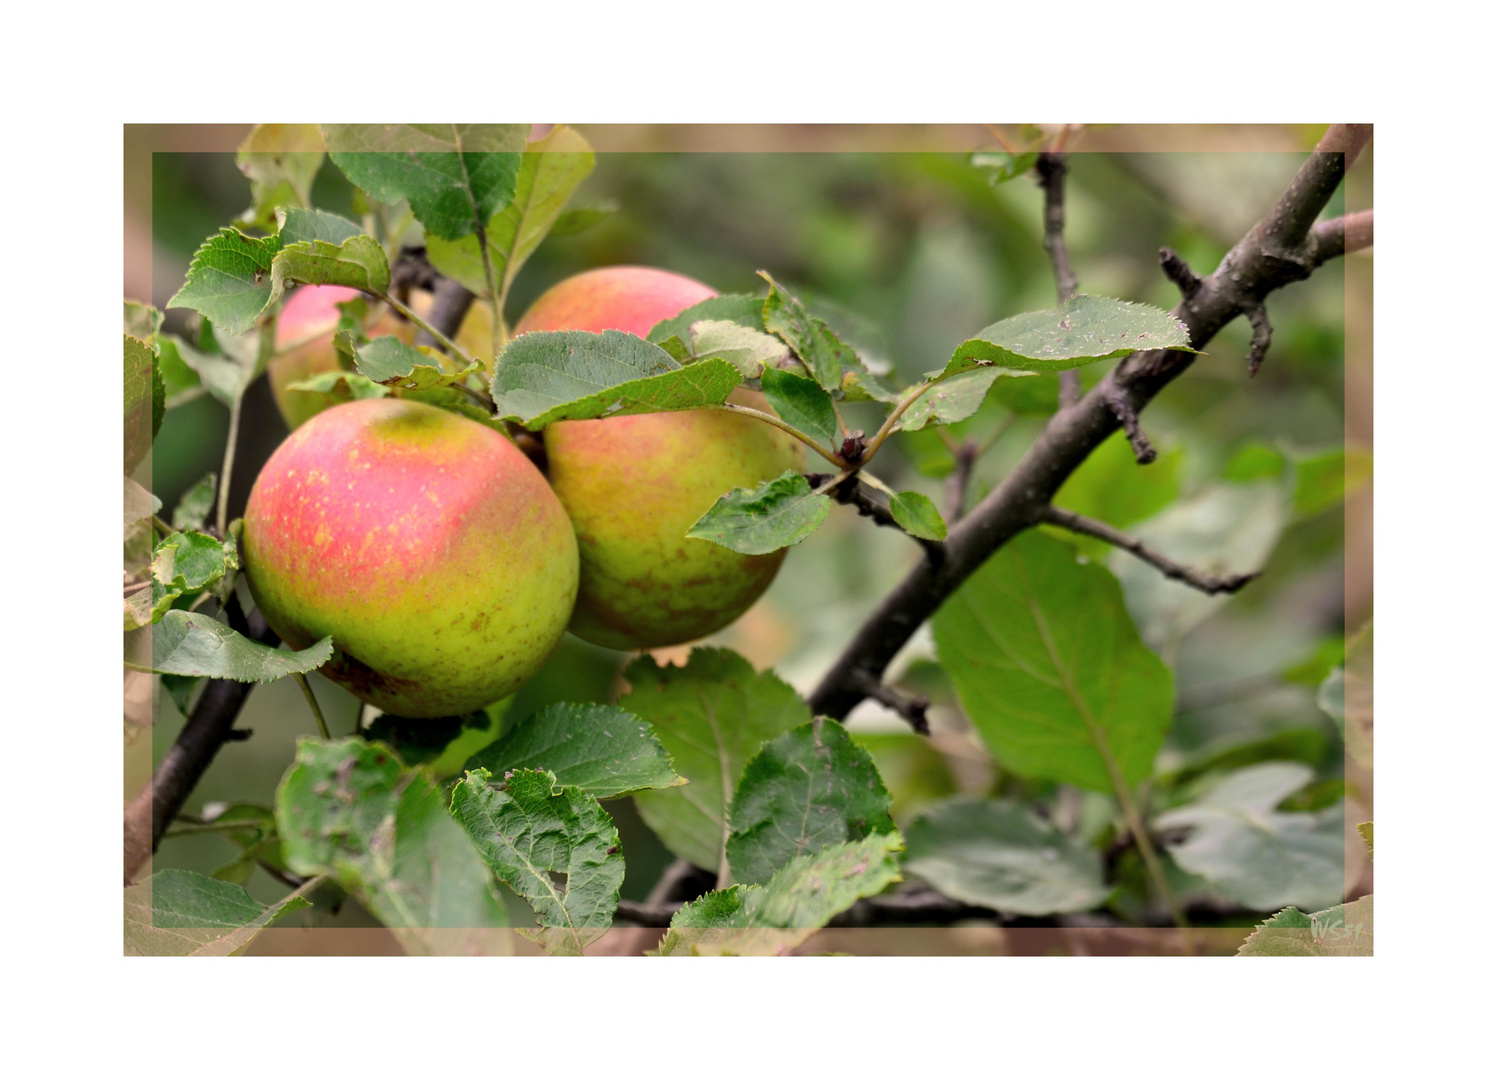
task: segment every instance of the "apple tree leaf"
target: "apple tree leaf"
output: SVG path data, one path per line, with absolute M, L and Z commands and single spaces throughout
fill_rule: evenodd
M 299 739 L 294 764 L 280 784 L 275 799 L 276 821 L 287 865 L 298 874 L 328 874 L 396 934 L 408 952 L 419 954 L 477 951 L 493 946 L 493 930 L 506 926 L 505 910 L 488 870 L 463 829 L 448 813 L 442 791 L 425 768 L 407 769 L 387 746 L 354 738 L 331 741 Z
M 1125 783 L 1133 785 L 1148 775 L 1173 715 L 1173 673 L 1142 643 L 1125 607 L 1118 583 L 1104 567 L 1081 563 L 1071 545 L 1032 530 L 1018 535 L 981 566 L 939 609 L 932 622 L 938 654 L 957 691 L 963 709 L 998 762 L 1018 774 L 1100 791 L 1114 791 L 1111 762 Z
M 688 782 L 673 769 L 671 757 L 647 723 L 625 709 L 602 704 L 580 703 L 557 703 L 542 709 L 472 756 L 464 767 L 471 772 L 482 768 L 500 777 L 515 769 L 538 769 L 554 773 L 558 784 L 576 787 L 595 798 L 606 799 L 648 789 L 674 787 Z
M 124 435 L 124 471 L 132 472 L 149 450 L 160 427 L 165 408 L 165 386 L 155 365 L 155 350 L 146 342 L 125 333 L 123 345 Z
M 236 166 L 251 182 L 252 206 L 240 217 L 240 223 L 269 231 L 274 224 L 276 209 L 283 207 L 310 207 L 312 185 L 324 161 L 324 141 L 316 126 L 301 124 L 263 124 L 255 126 L 239 147 L 236 156 Z
M 969 160 L 971 166 L 986 173 L 990 184 L 996 186 L 1025 174 L 1036 164 L 1039 156 L 1037 152 L 1029 152 L 1014 154 L 1002 151 L 981 151 L 972 153 Z
M 742 554 L 766 554 L 801 542 L 818 528 L 830 512 L 831 500 L 824 494 L 813 491 L 805 477 L 795 470 L 788 470 L 778 477 L 761 483 L 752 489 L 736 489 L 722 496 L 688 531 L 687 536 L 707 540 Z
M 831 396 L 814 381 L 770 366 L 762 368 L 761 387 L 766 399 L 781 419 L 816 439 L 824 445 L 834 445 L 838 430 L 837 418 Z
M 718 320 L 704 319 L 690 325 L 685 343 L 673 336 L 661 345 L 684 364 L 714 357 L 726 360 L 739 370 L 746 379 L 758 379 L 765 370 L 791 358 L 790 350 L 781 339 L 726 319 Z
M 1268 762 L 1231 773 L 1197 801 L 1156 816 L 1155 829 L 1173 834 L 1165 848 L 1180 867 L 1207 880 L 1232 899 L 1254 910 L 1273 910 L 1290 905 L 1311 909 L 1326 907 L 1342 896 L 1345 858 L 1343 803 L 1312 813 L 1285 813 L 1275 807 L 1314 778 L 1314 769 L 1297 762 Z
M 990 365 L 1032 371 L 1060 371 L 1145 350 L 1168 349 L 1191 351 L 1188 329 L 1173 314 L 1152 306 L 1081 294 L 1054 309 L 1021 314 L 988 326 L 957 347 L 942 376 L 952 376 L 975 367 Z
M 328 636 L 301 651 L 287 651 L 268 647 L 241 635 L 206 614 L 170 609 L 149 631 L 139 630 L 127 637 L 127 663 L 140 669 L 166 674 L 232 679 L 243 682 L 267 682 L 289 675 L 315 670 L 332 656 L 332 639 Z
M 356 235 L 336 243 L 319 239 L 305 240 L 286 244 L 274 259 L 271 277 L 272 290 L 268 302 L 278 300 L 291 284 L 334 285 L 354 288 L 376 295 L 383 295 L 390 287 L 390 270 L 383 248 L 368 235 Z
M 272 285 L 272 265 L 281 247 L 280 237 L 253 238 L 229 226 L 205 240 L 194 255 L 184 285 L 167 303 L 167 308 L 188 308 L 198 312 L 218 327 L 232 334 L 243 334 L 252 328 L 257 318 L 270 302 Z
M 521 157 L 512 198 L 488 220 L 485 230 L 491 265 L 503 295 L 518 272 L 555 225 L 573 191 L 592 172 L 595 155 L 580 134 L 561 124 L 544 138 L 527 146 Z M 487 295 L 488 287 L 477 237 L 468 234 L 459 239 L 445 239 L 435 233 L 428 238 L 427 255 L 433 267 L 478 295 Z
M 1259 926 L 1238 949 L 1237 956 L 1373 956 L 1374 897 L 1367 895 L 1349 903 L 1340 904 L 1307 915 L 1293 906 L 1280 912 Z
M 762 317 L 764 298 L 746 294 L 723 294 L 702 300 L 672 317 L 658 322 L 645 336 L 651 343 L 662 344 L 673 338 L 690 355 L 691 329 L 696 324 L 707 322 L 715 323 L 730 322 L 742 328 L 761 332 L 765 329 Z
M 242 954 L 263 929 L 292 911 L 311 906 L 303 894 L 306 887 L 267 907 L 252 899 L 242 886 L 180 869 L 166 869 L 124 890 L 124 952 L 126 956 L 229 956 Z
M 164 318 L 162 312 L 153 306 L 138 301 L 126 299 L 124 305 L 123 330 L 125 334 L 150 344 L 154 344 L 153 340 L 160 330 Z
M 162 503 L 154 495 L 128 476 L 124 476 L 123 500 L 124 529 L 128 531 L 132 526 L 158 512 L 162 507 Z
M 408 346 L 392 335 L 377 338 L 363 345 L 354 346 L 348 336 L 340 333 L 343 345 L 353 350 L 357 372 L 373 383 L 405 390 L 427 390 L 460 382 L 481 368 L 477 361 L 471 361 L 460 371 L 443 370 L 441 356 L 435 350 Z M 350 380 L 345 380 L 353 396 L 373 396 L 372 394 L 362 395 Z
M 1100 855 L 1050 824 L 1040 821 L 1026 808 L 1014 802 L 960 797 L 944 801 L 923 812 L 906 830 L 908 850 L 904 868 L 953 899 L 1009 913 L 1034 916 L 1092 910 L 1105 902 L 1112 890 L 1106 885 Z
M 288 384 L 289 389 L 325 394 L 340 402 L 370 398 L 382 398 L 390 395 L 392 391 L 389 387 L 380 384 L 359 373 L 339 370 L 319 373 L 307 379 Z
M 818 384 L 828 391 L 841 391 L 844 369 L 858 370 L 861 366 L 853 349 L 841 341 L 822 320 L 810 314 L 801 301 L 780 287 L 766 271 L 758 274 L 769 283 L 770 291 L 763 303 L 763 324 L 766 330 L 777 335 L 788 344 Z
M 863 839 L 871 833 L 895 831 L 889 812 L 891 799 L 868 752 L 853 741 L 841 724 L 820 717 L 765 744 L 746 766 L 734 792 L 729 817 L 733 830 L 727 841 L 727 857 L 735 879 L 745 883 L 764 883 L 794 858 L 815 853 L 830 846 Z
M 942 380 L 920 395 L 900 418 L 900 430 L 915 431 L 932 424 L 939 425 L 953 424 L 969 418 L 980 408 L 993 383 L 1003 376 L 1033 378 L 1036 373 L 992 366 L 969 370 Z
M 524 333 L 511 341 L 498 358 L 491 388 L 498 416 L 536 431 L 555 421 L 691 409 L 723 403 L 743 378 L 726 360 L 710 359 L 684 367 L 658 346 L 621 331 L 608 330 L 598 334 L 574 331 Z
M 320 210 L 289 207 L 280 211 L 276 217 L 283 248 L 300 243 L 318 241 L 333 245 L 339 245 L 364 233 L 363 227 L 341 216 Z
M 859 842 L 839 844 L 793 859 L 763 885 L 738 885 L 712 892 L 682 907 L 675 915 L 655 955 L 672 956 L 707 955 L 778 955 L 796 947 L 859 899 L 877 894 L 901 879 L 897 855 L 905 846 L 898 832 L 874 833 Z
M 900 492 L 890 498 L 889 508 L 897 524 L 909 534 L 921 539 L 933 541 L 943 541 L 947 534 L 947 526 L 939 511 L 928 497 L 916 492 Z
M 511 770 L 496 789 L 487 770 L 469 771 L 453 790 L 450 811 L 489 868 L 531 905 L 543 930 L 535 937 L 553 954 L 578 955 L 611 927 L 625 870 L 618 833 L 612 821 L 594 797 L 577 787 L 559 785 L 553 772 L 530 769 Z
M 408 199 L 413 214 L 431 235 L 453 241 L 475 233 L 515 196 L 528 125 L 433 124 L 324 125 L 322 129 L 331 159 L 357 187 L 386 202 Z
M 633 797 L 643 819 L 673 853 L 702 867 L 716 871 L 723 865 L 724 847 L 730 831 L 729 807 L 743 768 L 765 742 L 812 720 L 809 709 L 792 688 L 771 672 L 757 672 L 746 659 L 726 649 L 695 648 L 684 667 L 660 666 L 646 655 L 627 666 L 623 675 L 632 690 L 619 704 L 648 723 L 672 759 L 675 771 L 689 782 L 684 786 L 637 792 Z
M 174 510 L 171 523 L 174 528 L 180 530 L 201 530 L 214 506 L 217 489 L 217 473 L 209 472 L 183 494 Z

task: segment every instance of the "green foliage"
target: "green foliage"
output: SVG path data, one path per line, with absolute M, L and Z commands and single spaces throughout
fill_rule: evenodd
M 308 240 L 286 244 L 273 260 L 270 294 L 266 303 L 275 303 L 292 284 L 330 285 L 354 288 L 376 295 L 383 295 L 390 287 L 390 269 L 384 251 L 376 241 L 366 235 L 357 235 L 335 244 L 322 240 Z
M 691 340 L 691 327 L 704 322 L 730 322 L 746 329 L 761 331 L 765 329 L 762 315 L 765 302 L 763 298 L 746 294 L 724 294 L 705 299 L 674 316 L 658 323 L 647 333 L 647 340 L 661 345 L 673 338 L 689 353 L 691 349 L 684 344 Z
M 1360 823 L 1356 826 L 1358 833 L 1367 845 L 1369 858 L 1372 858 L 1374 845 L 1374 823 L 1369 821 Z
M 945 801 L 919 815 L 906 831 L 908 849 L 904 864 L 907 871 L 922 878 L 945 895 L 972 904 L 1023 916 L 1092 910 L 1105 902 L 1112 890 L 1104 883 L 1100 855 L 1051 825 L 1040 821 L 1027 809 L 1013 802 L 965 797 Z
M 150 629 L 135 631 L 126 648 L 127 664 L 158 673 L 229 679 L 245 682 L 267 682 L 289 675 L 311 671 L 325 663 L 332 655 L 332 640 L 329 636 L 301 651 L 284 651 L 270 648 L 243 636 L 205 614 L 171 610 Z
M 392 393 L 390 388 L 375 382 L 360 373 L 339 370 L 319 373 L 310 378 L 287 384 L 289 389 L 327 394 L 339 402 L 386 397 Z M 420 371 L 439 370 L 423 365 L 411 369 Z
M 332 245 L 340 245 L 364 233 L 362 226 L 340 216 L 320 210 L 289 207 L 278 212 L 279 235 L 283 248 L 302 243 L 321 242 Z
M 875 833 L 859 842 L 836 845 L 792 860 L 764 885 L 739 885 L 713 892 L 681 908 L 671 920 L 670 928 L 658 950 L 657 955 L 780 955 L 803 942 L 835 916 L 863 897 L 875 895 L 901 879 L 896 856 L 905 846 L 898 832 Z
M 276 905 L 265 906 L 252 899 L 242 886 L 178 869 L 164 869 L 148 880 L 124 889 L 124 951 L 126 956 L 229 956 L 242 954 L 262 929 L 291 912 L 310 905 L 300 893 L 294 893 Z
M 1173 715 L 1173 677 L 1169 669 L 1143 645 L 1127 613 L 1117 581 L 1101 566 L 1080 563 L 1070 545 L 1031 530 L 1014 538 L 965 582 L 938 611 L 932 624 L 939 657 L 956 688 L 964 710 L 999 763 L 1024 776 L 1054 780 L 1093 790 L 1112 791 L 1118 781 L 1131 786 L 1147 776 Z
M 933 541 L 943 541 L 948 533 L 946 523 L 932 501 L 923 494 L 908 491 L 898 493 L 890 498 L 889 508 L 897 524 L 908 533 L 918 538 Z
M 492 385 L 497 415 L 536 431 L 555 421 L 689 409 L 722 403 L 742 381 L 742 375 L 724 360 L 710 359 L 684 367 L 661 348 L 629 334 L 610 330 L 597 334 L 575 331 L 526 333 L 510 342 L 498 359 Z
M 182 496 L 173 512 L 171 525 L 178 530 L 201 530 L 214 506 L 217 487 L 217 473 L 209 472 Z
M 1188 329 L 1170 313 L 1147 305 L 1084 295 L 1075 297 L 1055 309 L 1021 314 L 991 325 L 958 347 L 943 374 L 950 376 L 983 364 L 1032 371 L 1059 371 L 1109 359 L 1121 358 L 1137 351 L 1169 348 L 1190 351 Z
M 505 911 L 482 860 L 461 827 L 448 814 L 440 789 L 423 769 L 406 770 L 388 747 L 352 738 L 332 742 L 304 739 L 298 741 L 295 762 L 276 792 L 276 819 L 287 864 L 296 874 L 328 874 L 395 933 L 409 952 L 424 954 L 480 945 L 485 938 L 440 932 L 491 929 L 506 926 Z
M 714 357 L 728 361 L 748 379 L 758 379 L 765 371 L 790 358 L 789 350 L 782 340 L 726 319 L 720 320 L 702 320 L 691 324 L 685 341 L 673 335 L 660 344 L 683 364 Z
M 135 481 L 125 475 L 123 489 L 123 505 L 124 529 L 128 531 L 131 527 L 162 509 L 161 501 Z
M 1124 433 L 1119 431 L 1104 441 L 1061 486 L 1054 499 L 1056 505 L 1123 529 L 1162 511 L 1177 499 L 1179 492 L 1179 476 L 1184 460 L 1183 451 L 1177 447 L 1163 450 L 1152 464 L 1140 467 Z M 1067 538 L 1083 553 L 1097 561 L 1105 561 L 1112 548 L 1103 542 L 1089 537 L 1066 534 Z
M 1338 447 L 1326 451 L 1296 458 L 1294 509 L 1298 517 L 1309 517 L 1337 505 L 1371 481 L 1373 466 L 1372 454 L 1364 450 Z
M 163 314 L 154 307 L 139 301 L 125 300 L 123 304 L 123 330 L 126 335 L 150 344 L 160 330 L 163 320 Z
M 241 215 L 240 224 L 269 231 L 275 222 L 276 210 L 283 207 L 311 207 L 311 188 L 324 160 L 324 142 L 315 125 L 293 125 L 257 124 L 237 150 L 236 163 L 239 169 L 251 182 L 252 206 Z
M 824 445 L 835 445 L 838 428 L 837 418 L 831 396 L 812 380 L 771 367 L 762 368 L 761 387 L 768 402 L 781 419 L 802 431 L 814 437 Z
M 769 283 L 770 291 L 763 304 L 763 326 L 786 342 L 819 385 L 829 391 L 841 390 L 844 370 L 862 368 L 854 351 L 840 340 L 823 321 L 809 314 L 800 300 L 783 290 L 765 271 L 759 274 Z
M 687 782 L 675 772 L 670 756 L 647 722 L 619 707 L 599 704 L 557 703 L 536 712 L 493 743 L 474 754 L 464 767 L 470 771 L 483 769 L 502 777 L 517 769 L 545 770 L 555 775 L 558 784 L 576 787 L 594 798 L 605 799 L 653 788 L 670 788 Z
M 632 689 L 620 704 L 649 724 L 673 760 L 675 770 L 689 782 L 684 786 L 636 793 L 634 799 L 641 816 L 671 851 L 701 867 L 715 869 L 722 865 L 734 790 L 746 764 L 765 742 L 812 720 L 808 708 L 793 689 L 771 672 L 757 673 L 743 657 L 725 649 L 695 648 L 684 667 L 659 666 L 650 657 L 641 657 L 627 667 L 623 676 Z
M 514 197 L 528 128 L 524 125 L 394 124 L 390 125 L 324 125 L 322 130 L 332 160 L 356 186 L 387 203 L 407 199 L 413 213 L 431 235 L 451 241 L 473 234 Z
M 956 782 L 947 759 L 932 746 L 929 738 L 909 732 L 853 733 L 854 742 L 869 752 L 891 797 L 890 815 L 896 823 L 903 825 L 921 808 L 956 793 Z
M 185 284 L 167 303 L 167 308 L 191 308 L 232 334 L 241 334 L 250 330 L 271 299 L 272 266 L 281 246 L 280 237 L 253 238 L 233 228 L 225 227 L 204 242 L 193 257 Z
M 996 186 L 1023 175 L 1033 168 L 1039 157 L 1038 152 L 1029 152 L 1014 154 L 1002 151 L 983 151 L 973 153 L 969 160 L 971 165 L 985 173 L 990 183 Z
M 1209 881 L 1229 897 L 1255 910 L 1272 910 L 1291 904 L 1308 908 L 1326 906 L 1342 894 L 1344 858 L 1344 818 L 1342 805 L 1314 813 L 1283 813 L 1275 807 L 1310 781 L 1314 771 L 1300 763 L 1274 762 L 1254 766 L 1229 775 L 1196 803 L 1160 814 L 1154 821 L 1158 830 L 1189 830 L 1184 837 L 1165 845 L 1180 867 Z
M 778 477 L 762 482 L 752 489 L 736 489 L 722 496 L 688 531 L 687 536 L 707 540 L 742 554 L 766 554 L 801 542 L 820 526 L 830 512 L 831 500 L 826 495 L 813 491 L 805 477 L 795 470 L 788 470 Z
M 127 473 L 133 471 L 149 450 L 160 427 L 165 407 L 165 386 L 154 364 L 154 351 L 146 342 L 126 334 L 123 343 L 124 365 L 124 468 Z
M 282 856 L 280 840 L 276 828 L 273 810 L 269 807 L 240 803 L 228 807 L 211 819 L 214 824 L 242 821 L 243 827 L 225 831 L 221 834 L 240 848 L 239 856 L 213 871 L 212 878 L 241 885 L 247 885 L 256 866 L 261 863 L 284 873 L 287 869 Z
M 943 380 L 923 393 L 905 412 L 900 419 L 900 430 L 917 431 L 929 425 L 943 425 L 956 423 L 969 418 L 980 408 L 993 383 L 1003 376 L 1025 376 L 1033 380 L 1035 373 L 996 367 L 983 367 L 963 372 Z
M 794 858 L 877 833 L 895 831 L 889 815 L 890 797 L 869 754 L 852 740 L 842 725 L 821 717 L 769 741 L 747 764 L 738 783 L 729 814 L 732 830 L 725 849 L 734 878 L 744 883 L 765 883 Z
M 459 371 L 444 371 L 441 357 L 433 350 L 408 346 L 392 335 L 377 338 L 364 345 L 352 346 L 358 371 L 371 382 L 404 390 L 428 390 L 461 382 L 481 367 L 476 361 L 471 361 Z M 344 379 L 354 397 L 362 395 L 349 380 Z
M 1307 915 L 1291 906 L 1260 925 L 1238 950 L 1237 956 L 1373 956 L 1374 901 L 1371 895 Z
M 527 147 L 521 157 L 512 197 L 488 220 L 485 230 L 491 268 L 503 297 L 520 269 L 555 226 L 572 192 L 593 170 L 594 154 L 584 139 L 573 130 L 560 125 L 545 138 Z M 436 269 L 480 296 L 489 294 L 478 237 L 446 238 L 434 232 L 428 239 L 427 256 Z
M 625 869 L 618 834 L 610 817 L 590 794 L 574 786 L 560 786 L 554 773 L 522 768 L 507 772 L 499 789 L 489 786 L 490 773 L 481 769 L 469 772 L 453 790 L 450 812 L 498 878 L 526 899 L 537 914 L 542 931 L 538 938 L 551 953 L 578 955 L 610 927 Z

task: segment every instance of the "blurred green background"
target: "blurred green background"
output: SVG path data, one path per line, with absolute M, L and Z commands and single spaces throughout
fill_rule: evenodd
M 1370 489 L 1344 508 L 1334 490 L 1321 498 L 1301 473 L 1295 501 L 1293 459 L 1370 443 L 1370 355 L 1347 358 L 1346 314 L 1370 303 L 1370 259 L 1338 261 L 1269 300 L 1275 338 L 1263 371 L 1248 381 L 1246 322 L 1235 322 L 1143 415 L 1144 426 L 1161 450 L 1160 462 L 1141 471 L 1115 439 L 1072 481 L 1076 507 L 1130 506 L 1133 519 L 1193 505 L 1194 540 L 1268 562 L 1265 578 L 1182 633 L 1150 640 L 1175 667 L 1182 709 L 1159 769 L 1185 768 L 1222 749 L 1285 733 L 1327 780 L 1340 776 L 1342 754 L 1334 729 L 1316 706 L 1314 684 L 1283 679 L 1284 668 L 1335 643 L 1371 613 L 1370 542 L 1355 543 L 1347 566 L 1346 520 L 1370 522 Z M 959 152 L 603 152 L 573 203 L 618 208 L 583 234 L 549 239 L 525 267 L 511 295 L 511 322 L 544 289 L 581 269 L 612 264 L 643 263 L 691 275 L 722 291 L 759 291 L 761 268 L 811 303 L 865 358 L 887 364 L 903 383 L 946 361 L 959 341 L 1002 317 L 1055 304 L 1053 277 L 1041 243 L 1041 193 L 1027 176 L 996 187 Z M 1211 129 L 1213 152 L 1112 151 L 1149 143 L 1149 128 L 1088 131 L 1070 158 L 1067 237 L 1082 292 L 1173 306 L 1179 297 L 1157 268 L 1157 250 L 1169 244 L 1203 275 L 1282 191 L 1319 129 L 1255 129 L 1235 147 L 1228 129 Z M 825 527 L 792 551 L 772 589 L 743 619 L 714 638 L 808 691 L 880 598 L 921 554 L 916 544 L 838 507 Z M 892 671 L 935 699 L 936 740 L 921 748 L 897 718 L 868 702 L 851 719 L 878 757 L 900 814 L 953 790 L 985 791 L 1005 785 L 969 736 L 923 631 Z M 160 309 L 176 290 L 198 243 L 249 205 L 249 187 L 230 153 L 154 153 L 148 203 L 127 220 L 127 235 L 150 235 L 151 278 L 132 282 Z M 209 802 L 270 803 L 298 736 L 315 730 L 295 684 L 286 680 L 254 689 L 240 721 L 255 737 L 226 746 L 186 805 L 195 815 Z M 150 464 L 156 493 L 168 508 L 202 473 L 219 468 L 227 423 L 226 409 L 206 395 L 167 414 Z M 567 638 L 544 673 L 506 708 L 510 723 L 551 700 L 609 700 L 626 657 Z M 1014 414 L 992 399 L 955 434 L 992 443 L 977 465 L 971 497 L 980 498 L 1021 456 L 1045 418 Z M 935 432 L 893 438 L 877 471 L 899 489 L 921 490 L 942 506 L 950 456 Z M 239 514 L 258 466 L 286 434 L 263 382 L 248 396 L 230 511 Z M 642 898 L 669 857 L 624 800 L 610 803 L 628 856 L 624 896 Z M 126 749 L 125 795 L 138 790 L 184 723 L 170 699 L 161 694 L 157 726 Z M 199 835 L 165 840 L 155 864 L 211 872 L 238 852 L 223 836 Z M 353 730 L 358 702 L 315 675 L 314 685 L 335 735 Z M 317 206 L 347 213 L 351 191 L 339 171 L 327 164 L 313 192 Z M 1211 510 L 1232 485 L 1278 491 L 1265 510 Z M 1370 180 L 1355 180 L 1327 212 L 1370 204 Z M 248 888 L 267 902 L 285 889 L 258 869 Z M 848 419 L 871 429 L 878 420 L 853 408 Z M 168 312 L 168 330 L 184 329 L 183 312 Z M 991 144 L 975 127 L 971 150 Z M 1336 458 L 1321 456 L 1320 469 L 1336 472 Z M 350 903 L 337 919 L 360 922 Z

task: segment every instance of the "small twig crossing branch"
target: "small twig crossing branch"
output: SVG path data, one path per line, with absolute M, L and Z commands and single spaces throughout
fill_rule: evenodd
M 1167 278 L 1179 288 L 1184 299 L 1189 300 L 1198 292 L 1202 284 L 1202 280 L 1177 253 L 1168 247 L 1160 247 L 1159 252 L 1160 265 Z
M 1229 575 L 1214 575 L 1182 565 L 1151 549 L 1139 540 L 1120 531 L 1107 524 L 1053 505 L 1043 508 L 1039 521 L 1059 526 L 1073 532 L 1095 538 L 1130 553 L 1160 570 L 1166 577 L 1179 581 L 1210 595 L 1222 593 L 1235 593 L 1261 575 L 1262 571 Z
M 1045 196 L 1044 231 L 1044 245 L 1052 265 L 1059 303 L 1064 304 L 1076 295 L 1078 283 L 1071 265 L 1064 235 L 1065 219 L 1065 178 L 1067 170 L 1065 155 L 1057 150 L 1041 153 L 1036 163 L 1036 172 Z M 1076 403 L 1080 396 L 1080 373 L 1073 369 L 1059 373 L 1059 408 L 1066 408 Z M 1059 147 L 1067 129 L 1062 129 L 1062 139 L 1056 140 Z
M 1157 457 L 1157 452 L 1142 429 L 1136 410 L 1124 394 L 1117 388 L 1104 383 L 1101 388 L 1103 399 L 1125 432 L 1139 465 L 1151 464 Z

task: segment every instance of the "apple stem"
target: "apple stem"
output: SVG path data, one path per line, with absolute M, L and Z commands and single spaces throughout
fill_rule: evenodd
M 842 457 L 828 448 L 823 446 L 810 436 L 772 414 L 749 407 L 730 403 L 723 403 L 707 407 L 719 410 L 737 413 L 749 416 L 778 428 L 805 444 L 831 463 L 839 467 L 844 467 L 848 464 Z
M 377 292 L 375 295 L 389 305 L 402 316 L 429 335 L 453 358 L 465 367 L 474 361 L 467 357 L 456 344 L 409 308 L 390 295 Z
M 304 674 L 294 672 L 293 676 L 300 688 L 308 703 L 316 722 L 321 735 L 324 740 L 331 740 L 331 735 L 312 689 Z

